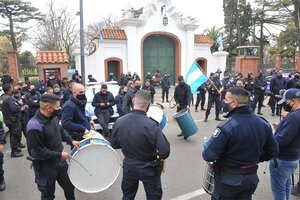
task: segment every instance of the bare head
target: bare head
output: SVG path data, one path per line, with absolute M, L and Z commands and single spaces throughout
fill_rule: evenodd
M 224 102 L 229 106 L 227 107 L 233 108 L 231 109 L 236 108 L 242 106 L 247 105 L 249 100 L 249 95 L 248 91 L 241 87 L 233 87 L 229 89 L 228 89 L 227 93 L 226 93 Z
M 135 94 L 135 96 L 132 101 L 133 101 L 134 109 L 141 110 L 147 112 L 149 106 L 151 101 L 151 95 L 148 91 L 144 90 L 138 90 Z
M 78 95 L 83 94 L 85 94 L 85 87 L 81 84 L 75 83 L 72 88 L 72 92 L 75 97 Z

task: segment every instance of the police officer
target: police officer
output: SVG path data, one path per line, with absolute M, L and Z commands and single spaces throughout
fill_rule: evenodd
M 191 102 L 192 100 L 192 96 L 191 89 L 189 85 L 185 83 L 182 75 L 177 76 L 178 84 L 175 88 L 174 93 L 174 99 L 176 103 L 177 108 L 176 112 L 178 112 L 184 109 L 187 109 L 189 112 Z M 186 135 L 185 137 L 182 131 L 181 133 L 176 136 L 180 137 L 184 136 L 185 140 L 186 139 Z
M 35 178 L 38 188 L 41 193 L 41 199 L 54 199 L 55 188 L 56 180 L 64 190 L 65 198 L 68 200 L 75 200 L 74 191 L 74 187 L 70 181 L 67 173 L 68 167 L 66 160 L 70 158 L 69 153 L 63 151 L 63 147 L 62 140 L 78 148 L 80 144 L 78 141 L 74 141 L 64 130 L 59 123 L 57 116 L 59 115 L 61 109 L 60 104 L 60 98 L 53 94 L 43 94 L 40 103 L 40 108 L 35 115 L 29 122 L 27 126 L 27 143 L 30 159 L 33 163 Z
M 122 108 L 123 114 L 127 114 L 133 107 L 132 99 L 133 99 L 136 92 L 141 89 L 141 81 L 139 80 L 135 80 L 133 83 L 134 88 L 128 87 L 128 91 L 125 95 L 123 101 Z
M 21 110 L 27 109 L 24 107 L 26 106 L 20 106 L 17 101 L 12 95 L 13 88 L 12 88 L 11 84 L 4 84 L 3 87 L 3 91 L 5 92 L 1 97 L 1 107 L 4 119 L 4 122 L 8 128 L 10 133 L 11 158 L 12 157 L 22 157 L 21 149 L 19 149 L 19 145 L 22 135 L 22 130 L 20 118 L 21 116 Z
M 6 144 L 5 135 L 6 137 L 5 132 L 3 127 L 3 123 L 1 118 L 0 123 L 0 191 L 1 191 L 5 190 L 6 186 L 5 180 L 4 177 L 4 170 L 3 168 L 4 160 L 3 156 L 5 155 L 3 154 L 4 146 L 5 142 Z
M 279 153 L 276 160 L 270 161 L 270 165 L 269 169 L 270 171 L 271 187 L 273 194 L 274 199 L 290 199 L 291 189 L 291 176 L 295 171 L 298 165 L 300 156 L 300 122 L 299 124 L 300 116 L 300 90 L 295 88 L 291 88 L 284 93 L 282 100 L 279 101 L 278 104 L 283 105 L 284 110 L 289 113 L 279 124 L 274 134 L 277 141 L 279 145 Z
M 169 97 L 168 99 L 169 94 L 170 84 L 169 75 L 167 74 L 165 74 L 161 81 L 162 95 L 162 103 L 164 103 L 165 95 L 166 97 L 166 102 L 169 102 Z
M 204 105 L 205 105 L 205 101 L 207 88 L 207 82 L 204 82 L 204 83 L 200 85 L 197 89 L 197 97 L 195 107 L 195 112 L 198 112 L 198 107 L 200 103 L 201 106 L 201 110 L 205 110 Z
M 18 89 L 14 89 L 12 93 L 14 98 L 15 98 L 20 107 L 24 106 L 24 108 L 21 112 L 20 116 L 20 120 L 23 134 L 26 138 L 26 127 L 28 122 L 27 117 L 27 113 L 28 105 L 25 104 L 22 98 L 19 90 Z M 23 148 L 26 146 L 21 143 L 21 136 L 19 139 L 20 141 L 17 143 L 19 144 L 18 147 Z
M 133 100 L 134 104 L 134 109 L 128 114 L 122 117 L 118 118 L 114 125 L 111 140 L 111 144 L 113 148 L 121 148 L 122 151 L 125 157 L 123 161 L 123 177 L 122 182 L 123 200 L 134 200 L 138 187 L 138 181 L 143 181 L 147 199 L 155 200 L 159 200 L 162 198 L 161 175 L 161 162 L 168 157 L 170 152 L 170 145 L 159 126 L 155 121 L 147 117 L 146 113 L 149 108 L 151 100 L 151 96 L 149 92 L 142 90 L 137 91 Z
M 257 114 L 262 115 L 264 115 L 261 112 L 261 108 L 263 105 L 264 97 L 267 84 L 267 83 L 264 78 L 263 73 L 261 70 L 258 75 L 254 78 L 254 95 L 253 106 L 253 110 L 254 112 L 257 104 L 258 102 L 258 109 Z
M 207 122 L 210 111 L 213 104 L 214 102 L 215 106 L 215 113 L 216 117 L 215 120 L 220 121 L 222 120 L 219 118 L 220 108 L 220 102 L 221 94 L 224 88 L 221 83 L 219 79 L 219 75 L 218 73 L 214 73 L 212 77 L 212 81 L 209 83 L 207 87 L 209 95 L 208 100 L 208 105 L 206 110 L 204 122 Z
M 85 88 L 83 85 L 76 83 L 72 88 L 73 96 L 63 105 L 61 115 L 61 121 L 63 128 L 65 128 L 67 132 L 71 135 L 73 139 L 79 141 L 83 139 L 82 135 L 88 133 L 91 128 L 94 124 L 93 120 L 86 116 L 85 110 L 86 102 L 87 104 L 87 99 L 85 93 Z
M 107 86 L 106 84 L 102 84 L 101 86 L 101 90 L 95 94 L 95 95 L 92 102 L 92 106 L 95 107 L 95 111 L 94 112 L 97 117 L 97 119 L 102 128 L 102 134 L 106 137 L 108 138 L 110 136 L 110 132 L 108 127 L 109 119 L 110 121 L 110 116 L 113 115 L 114 111 L 112 107 L 113 106 L 115 105 L 115 100 L 113 94 L 107 90 Z
M 248 104 L 248 92 L 244 89 L 240 87 L 233 87 L 228 90 L 225 97 L 225 101 L 230 112 L 227 114 L 228 120 L 219 124 L 209 142 L 202 155 L 204 159 L 209 162 L 215 162 L 215 186 L 213 193 L 212 199 L 250 199 L 256 188 L 259 180 L 257 175 L 258 163 L 269 160 L 278 154 L 278 145 L 272 133 L 271 126 L 264 120 L 253 113 L 252 109 Z
M 34 116 L 36 112 L 39 108 L 39 104 L 40 98 L 41 96 L 39 92 L 37 92 L 34 85 L 30 85 L 29 87 L 29 91 L 27 95 L 25 95 L 25 102 L 28 106 L 27 114 L 28 116 L 28 120 L 29 120 Z
M 286 89 L 295 88 L 297 88 L 297 83 L 299 86 L 300 80 L 300 73 L 296 71 L 294 74 L 292 79 L 288 80 Z
M 279 91 L 286 88 L 286 81 L 284 77 L 282 75 L 282 70 L 279 70 L 275 77 L 271 79 L 270 86 L 271 95 L 268 104 L 270 105 L 272 113 L 272 117 L 273 116 L 275 115 L 275 107 L 276 109 L 276 115 L 281 115 L 280 114 L 281 106 L 277 105 L 277 103 L 279 100 L 278 96 L 280 96 Z

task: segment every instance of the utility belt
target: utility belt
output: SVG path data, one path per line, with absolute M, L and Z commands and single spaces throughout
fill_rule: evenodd
M 216 165 L 214 167 L 215 173 L 219 175 L 234 175 L 251 174 L 255 174 L 257 173 L 258 165 L 255 164 L 255 165 L 242 166 L 235 168 L 220 167 Z

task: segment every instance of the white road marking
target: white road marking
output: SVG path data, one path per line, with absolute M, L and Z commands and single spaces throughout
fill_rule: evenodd
M 205 119 L 200 119 L 198 120 L 194 120 L 195 123 L 199 122 L 203 122 L 204 120 Z
M 195 197 L 202 195 L 206 193 L 204 190 L 205 189 L 200 189 L 195 191 L 194 191 L 180 196 L 172 199 L 170 200 L 188 200 Z

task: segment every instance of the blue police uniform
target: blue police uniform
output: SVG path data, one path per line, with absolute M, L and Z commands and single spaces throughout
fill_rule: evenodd
M 228 199 L 232 200 L 249 199 L 256 189 L 259 180 L 257 175 L 258 163 L 269 160 L 278 154 L 278 145 L 272 133 L 272 129 L 268 123 L 253 113 L 249 105 L 236 108 L 230 111 L 226 117 L 230 119 L 219 124 L 202 155 L 204 159 L 209 162 L 215 162 L 215 186 L 213 194 L 213 199 Z
M 0 151 L 0 191 L 4 190 L 6 186 L 5 184 L 4 177 L 4 171 L 3 167 L 4 161 L 3 155 L 4 156 L 3 152 Z M 3 127 L 3 123 L 4 122 L 0 121 L 0 144 L 3 145 L 6 143 L 5 136 L 5 132 Z
M 67 132 L 71 135 L 73 139 L 79 141 L 83 139 L 82 137 L 85 130 L 90 130 L 91 128 L 89 121 L 90 121 L 90 118 L 85 115 L 85 110 L 86 100 L 85 102 L 81 102 L 77 100 L 73 95 L 67 102 L 63 105 L 61 113 L 61 121 L 63 128 L 67 130 Z
M 39 93 L 35 91 L 32 91 L 28 93 L 25 97 L 25 102 L 28 106 L 27 112 L 28 118 L 28 120 L 32 118 L 35 114 L 39 108 L 39 104 L 41 96 L 40 93 Z
M 205 100 L 205 96 L 206 92 L 207 82 L 204 82 L 204 83 L 200 85 L 197 89 L 197 97 L 195 107 L 196 112 L 199 105 L 199 104 L 201 100 L 201 110 L 205 110 L 204 108 Z
M 146 116 L 146 112 L 139 110 L 133 110 L 126 115 L 121 117 L 115 122 L 111 138 L 111 144 L 113 148 L 121 148 L 122 151 L 125 157 L 123 161 L 123 178 L 122 182 L 123 200 L 133 200 L 138 189 L 138 182 L 139 180 L 143 182 L 146 193 L 147 199 L 157 200 L 162 198 L 161 180 L 160 175 L 156 168 L 155 163 L 157 156 L 162 159 L 166 159 L 169 155 L 170 151 L 170 145 L 156 122 Z
M 41 194 L 41 200 L 52 200 L 56 197 L 54 196 L 55 190 L 55 186 L 56 180 L 63 189 L 67 200 L 75 200 L 74 191 L 74 187 L 70 181 L 67 173 L 68 167 L 66 161 L 60 160 L 61 155 L 63 148 L 62 140 L 70 144 L 72 143 L 72 139 L 59 124 L 57 117 L 47 117 L 43 115 L 39 110 L 36 114 L 28 123 L 27 128 L 27 141 L 28 151 L 31 157 L 32 157 L 35 176 L 35 181 Z
M 4 122 L 8 128 L 10 133 L 10 144 L 12 151 L 12 155 L 17 152 L 19 152 L 18 147 L 19 144 L 21 140 L 22 134 L 22 128 L 20 119 L 21 117 L 21 108 L 19 104 L 17 102 L 15 98 L 8 94 L 5 94 L 1 95 L 1 107 L 4 119 Z
M 261 114 L 261 108 L 263 104 L 265 91 L 266 89 L 267 83 L 264 78 L 262 74 L 259 74 L 258 76 L 254 78 L 254 96 L 253 105 L 253 109 L 254 111 L 258 102 L 258 113 Z

